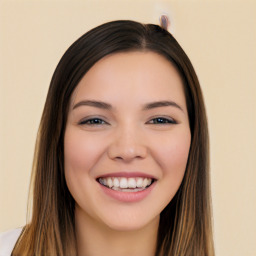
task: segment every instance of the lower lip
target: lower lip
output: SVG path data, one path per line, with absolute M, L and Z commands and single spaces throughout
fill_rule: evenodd
M 113 190 L 99 183 L 100 186 L 104 193 L 113 198 L 119 201 L 126 202 L 137 202 L 142 200 L 148 196 L 155 186 L 156 182 L 155 180 L 152 185 L 151 185 L 147 188 L 141 191 L 135 192 L 124 192 Z

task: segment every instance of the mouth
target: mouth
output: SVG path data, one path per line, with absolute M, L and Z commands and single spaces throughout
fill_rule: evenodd
M 96 179 L 98 183 L 109 189 L 116 191 L 125 192 L 139 192 L 148 189 L 156 180 L 156 179 L 145 177 L 100 177 Z

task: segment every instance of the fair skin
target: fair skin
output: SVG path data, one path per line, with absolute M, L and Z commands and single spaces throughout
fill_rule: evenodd
M 143 52 L 118 53 L 107 56 L 96 63 L 86 74 L 78 84 L 72 96 L 64 139 L 65 176 L 68 187 L 76 203 L 75 210 L 75 222 L 78 252 L 79 256 L 138 256 L 144 255 L 153 256 L 155 251 L 160 214 L 172 199 L 179 187 L 183 178 L 189 152 L 191 137 L 185 98 L 181 78 L 170 62 L 160 55 L 149 51 Z M 113 185 L 114 179 L 119 181 L 119 185 Z M 96 101 L 108 104 L 95 103 Z M 139 182 L 144 182 L 142 187 Z

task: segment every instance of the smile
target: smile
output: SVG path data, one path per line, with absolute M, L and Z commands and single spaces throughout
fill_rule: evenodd
M 100 187 L 102 192 L 109 198 L 120 201 L 125 203 L 129 203 L 138 202 L 148 197 L 154 189 L 157 183 L 157 178 L 149 174 L 137 172 L 117 172 L 113 173 L 109 173 L 97 177 L 96 180 Z
M 97 179 L 97 181 L 102 185 L 106 187 L 116 191 L 129 192 L 136 192 L 144 190 L 150 186 L 154 181 L 155 180 L 151 178 L 139 177 L 128 177 L 130 178 L 124 177 L 102 177 Z

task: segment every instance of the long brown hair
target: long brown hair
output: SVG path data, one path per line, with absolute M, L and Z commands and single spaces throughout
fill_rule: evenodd
M 95 63 L 108 54 L 131 51 L 153 51 L 163 56 L 174 65 L 182 78 L 188 111 L 192 140 L 185 175 L 181 185 L 172 201 L 166 207 L 161 214 L 158 235 L 157 249 L 155 255 L 160 256 L 172 256 L 176 255 L 183 256 L 193 255 L 202 256 L 214 256 L 211 217 L 211 204 L 210 193 L 208 129 L 204 103 L 202 94 L 197 76 L 189 59 L 173 36 L 166 30 L 157 25 L 140 23 L 127 20 L 122 20 L 105 23 L 89 31 L 71 45 L 61 59 L 53 75 L 49 89 L 39 129 L 35 152 L 31 183 L 33 190 L 33 197 L 32 218 L 25 227 L 12 253 L 13 256 L 28 255 L 45 256 L 43 255 L 73 256 L 77 255 L 76 241 L 74 223 L 74 210 L 75 202 L 67 187 L 64 175 L 64 163 L 63 144 L 68 109 L 72 93 L 79 82 L 86 73 Z

